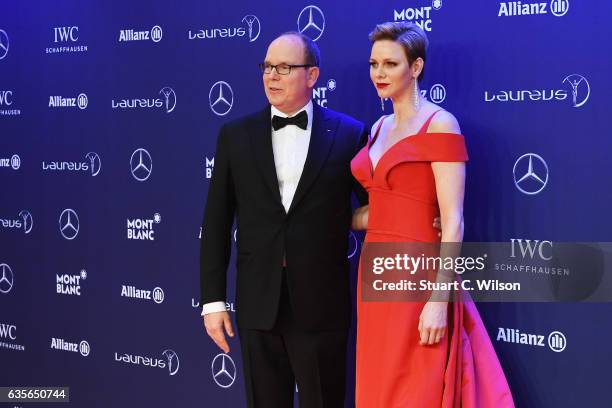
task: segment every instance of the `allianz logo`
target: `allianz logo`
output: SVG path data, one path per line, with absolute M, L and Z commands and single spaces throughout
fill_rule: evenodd
M 569 0 L 550 0 L 550 6 L 545 2 L 523 2 L 519 1 L 501 2 L 498 11 L 498 17 L 508 17 L 530 15 L 545 15 L 550 13 L 557 17 L 561 17 L 567 13 L 569 9 Z
M 90 354 L 90 346 L 88 342 L 84 340 L 79 343 L 70 342 L 65 340 L 61 338 L 52 338 L 51 340 L 50 349 L 54 350 L 58 350 L 71 352 L 78 353 L 85 357 Z
M 144 300 L 153 300 L 155 303 L 160 304 L 164 301 L 164 291 L 160 287 L 156 287 L 152 290 L 140 289 L 134 286 L 130 285 L 122 285 L 121 294 L 122 297 Z
M 82 110 L 87 108 L 88 102 L 88 98 L 86 94 L 82 93 L 75 97 L 65 97 L 57 95 L 49 97 L 49 101 L 48 106 L 50 108 L 77 107 Z
M 524 333 L 517 329 L 499 327 L 496 339 L 499 342 L 519 344 L 538 347 L 544 347 L 548 346 L 553 352 L 561 352 L 567 347 L 567 340 L 564 334 L 558 331 L 553 331 L 546 337 L 545 335 L 529 333 Z
M 122 29 L 119 36 L 119 42 L 142 41 L 152 40 L 153 42 L 157 42 L 161 41 L 163 34 L 162 28 L 157 25 L 152 27 L 150 31 L 146 30 Z

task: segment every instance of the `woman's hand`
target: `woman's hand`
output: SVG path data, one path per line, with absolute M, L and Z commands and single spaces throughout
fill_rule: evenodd
M 368 223 L 369 206 L 367 205 L 358 208 L 353 212 L 352 223 L 352 230 L 363 230 L 367 229 Z
M 445 334 L 447 327 L 447 312 L 448 302 L 439 302 L 429 301 L 424 306 L 419 319 L 418 329 L 420 333 L 420 345 L 431 345 L 439 343 Z

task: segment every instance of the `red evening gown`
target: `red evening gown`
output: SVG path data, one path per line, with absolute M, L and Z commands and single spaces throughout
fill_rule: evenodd
M 515 407 L 507 382 L 479 313 L 472 302 L 449 302 L 447 333 L 437 345 L 419 346 L 418 321 L 424 302 L 364 302 L 361 298 L 361 269 L 359 273 L 357 312 L 356 408 L 500 408 Z M 438 231 L 433 228 L 433 219 L 439 214 L 434 177 L 430 162 L 462 162 L 468 159 L 463 135 L 448 133 L 426 133 L 435 111 L 416 134 L 403 138 L 385 152 L 373 170 L 368 148 L 376 139 L 384 118 L 380 123 L 372 140 L 356 155 L 351 164 L 352 173 L 369 193 L 369 218 L 365 242 L 439 242 Z

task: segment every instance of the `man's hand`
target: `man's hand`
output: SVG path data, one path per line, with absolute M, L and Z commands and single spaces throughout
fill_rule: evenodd
M 225 353 L 229 353 L 230 349 L 225 337 L 224 330 L 230 337 L 234 337 L 234 333 L 230 317 L 228 311 L 223 311 L 207 314 L 204 317 L 204 325 L 207 333 L 220 349 Z
M 439 233 L 438 231 L 438 236 L 441 237 L 441 230 L 442 228 L 441 223 L 441 219 L 440 217 L 436 217 L 435 219 L 434 217 L 433 226 L 434 228 L 440 231 Z

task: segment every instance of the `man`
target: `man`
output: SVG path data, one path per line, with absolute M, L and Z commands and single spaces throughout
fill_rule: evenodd
M 231 249 L 231 230 L 235 214 L 237 219 L 237 323 L 240 334 L 248 407 L 285 408 L 293 405 L 294 383 L 298 383 L 300 407 L 342 407 L 344 400 L 347 332 L 350 322 L 349 266 L 347 258 L 349 229 L 351 224 L 351 193 L 354 189 L 363 204 L 368 197 L 351 176 L 350 161 L 367 140 L 367 132 L 363 124 L 349 117 L 318 106 L 311 101 L 312 90 L 319 76 L 319 49 L 313 41 L 297 32 L 282 34 L 270 44 L 262 68 L 264 89 L 270 105 L 262 111 L 226 124 L 220 130 L 215 158 L 215 166 L 206 204 L 201 245 L 201 299 L 206 332 L 225 353 L 230 352 L 224 332 L 233 337 L 234 333 L 229 314 L 225 311 L 226 275 Z

